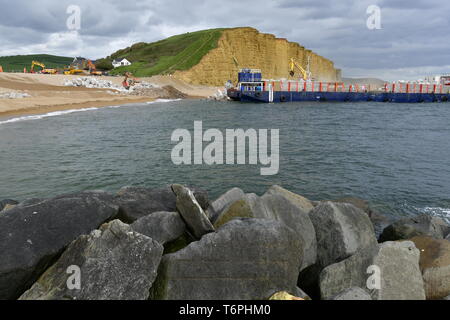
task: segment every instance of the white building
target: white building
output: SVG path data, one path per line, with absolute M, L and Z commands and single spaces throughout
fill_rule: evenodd
M 113 60 L 112 63 L 113 67 L 115 68 L 123 66 L 128 66 L 132 64 L 131 62 L 124 58 L 125 59 L 117 60 Z

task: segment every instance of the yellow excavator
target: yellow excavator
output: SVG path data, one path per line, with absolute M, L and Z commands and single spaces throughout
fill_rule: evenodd
M 32 61 L 31 67 L 30 70 L 31 73 L 35 73 L 34 67 L 37 66 L 41 67 L 42 68 L 41 73 L 46 74 L 56 74 L 57 72 L 57 70 L 55 69 L 46 69 L 46 67 L 43 63 L 36 61 Z
M 71 66 L 69 67 L 64 69 L 64 74 L 67 75 L 83 74 L 84 72 L 83 70 L 74 68 L 75 67 Z
M 295 68 L 297 68 L 300 72 L 301 73 L 304 80 L 311 80 L 311 72 L 307 71 L 293 58 L 291 58 L 290 61 L 290 71 L 289 73 L 291 77 L 295 76 Z

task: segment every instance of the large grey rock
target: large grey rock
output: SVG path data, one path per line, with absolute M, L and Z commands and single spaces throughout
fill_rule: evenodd
M 9 206 L 14 206 L 18 204 L 18 202 L 14 200 L 8 199 L 4 199 L 6 200 L 1 200 L 0 203 L 0 212 L 4 210 L 3 209 L 8 205 Z
M 21 296 L 20 300 L 144 300 L 148 299 L 150 289 L 156 277 L 156 272 L 162 256 L 163 248 L 159 243 L 144 235 L 134 232 L 131 227 L 118 220 L 115 220 L 88 235 L 83 235 L 73 242 L 53 266 L 48 269 L 31 288 Z M 80 288 L 69 289 L 67 283 L 72 283 L 71 274 L 66 273 L 70 266 L 77 266 L 80 271 Z
M 359 301 L 368 300 L 372 300 L 370 294 L 366 291 L 358 287 L 352 287 L 342 292 L 331 298 L 329 299 L 332 300 L 354 300 Z
M 327 266 L 343 260 L 353 255 L 360 250 L 364 250 L 377 246 L 377 241 L 375 235 L 373 226 L 369 218 L 365 212 L 348 203 L 320 202 L 314 209 L 309 212 L 309 216 L 314 226 L 317 242 L 317 260 L 315 264 L 303 270 L 299 275 L 299 280 L 298 285 L 308 293 L 314 299 L 320 299 L 319 277 L 322 270 Z
M 37 204 L 29 206 L 19 206 L 0 214 L 0 299 L 15 299 L 28 289 L 62 251 L 69 244 L 80 235 L 88 234 L 105 222 L 115 217 L 119 208 L 111 203 L 113 197 L 106 193 L 92 192 L 85 192 L 76 194 L 66 195 L 43 201 Z
M 170 185 L 160 188 L 155 188 L 133 187 L 128 186 L 119 190 L 115 197 L 116 202 L 120 208 L 120 214 L 118 218 L 125 223 L 132 223 L 140 218 L 156 212 L 172 212 L 176 211 L 176 200 L 177 198 Z M 204 210 L 209 207 L 208 193 L 201 189 L 194 187 L 190 187 L 197 201 Z
M 378 212 L 370 207 L 369 201 L 354 197 L 345 197 L 333 201 L 333 202 L 344 203 L 349 203 L 362 210 L 368 215 L 374 227 L 374 230 L 377 237 L 383 232 L 383 230 L 393 222 L 391 218 Z
M 303 244 L 294 231 L 280 222 L 258 219 L 236 219 L 221 227 L 217 232 L 205 235 L 200 241 L 191 243 L 188 247 L 176 253 L 164 256 L 158 271 L 158 276 L 152 288 L 151 299 L 186 300 L 256 300 L 267 299 L 276 293 L 282 291 L 295 292 L 300 260 L 297 257 L 297 253 L 302 251 Z
M 450 233 L 446 238 L 447 241 L 450 241 Z
M 245 194 L 241 189 L 237 188 L 233 188 L 222 195 L 219 198 L 212 202 L 210 206 L 206 212 L 211 221 L 214 223 L 218 217 L 222 213 L 224 209 L 233 203 L 244 198 Z
M 416 247 L 420 250 L 420 269 L 421 269 L 424 281 L 426 296 L 428 300 L 436 300 L 444 298 L 450 294 L 450 242 L 446 240 L 440 240 L 425 236 L 411 238 L 411 241 L 415 243 Z
M 276 185 L 270 187 L 266 193 L 265 195 L 278 195 L 283 197 L 294 205 L 300 210 L 305 213 L 307 213 L 313 209 L 314 207 L 310 200 L 300 195 L 294 193 L 285 189 L 280 186 Z
M 161 188 L 152 189 L 139 187 L 125 187 L 120 190 L 115 197 L 115 201 L 119 205 L 120 209 L 119 219 L 126 223 L 132 223 L 140 218 L 154 213 L 163 211 L 172 212 L 176 210 L 176 196 L 168 185 L 167 187 Z
M 373 259 L 377 254 L 379 249 L 378 245 L 374 245 L 373 247 L 360 250 L 355 254 L 348 258 L 340 262 L 328 266 L 321 271 L 319 280 L 320 296 L 324 300 L 329 299 L 346 290 L 355 287 L 367 289 L 367 280 L 370 275 L 368 273 L 368 269 L 373 263 Z
M 287 226 L 291 228 L 296 232 L 298 237 L 302 239 L 304 246 L 301 255 L 302 262 L 299 271 L 300 271 L 316 263 L 317 255 L 317 242 L 315 229 L 307 212 L 302 205 L 290 200 L 280 193 L 276 192 L 268 193 L 261 197 L 261 201 L 268 212 L 271 219 L 282 222 Z
M 149 237 L 163 245 L 179 238 L 184 234 L 186 230 L 186 226 L 183 220 L 178 212 L 158 212 L 147 216 L 143 217 L 131 224 L 132 229 L 137 232 Z
M 185 222 L 192 235 L 199 239 L 204 235 L 211 232 L 214 232 L 215 230 L 205 213 L 197 201 L 192 191 L 189 189 L 181 185 L 174 184 L 172 186 L 173 192 L 177 195 L 176 206 L 178 211 Z
M 344 260 L 354 254 L 359 250 L 371 247 L 377 244 L 373 226 L 368 216 L 361 210 L 350 204 L 344 203 L 322 202 L 308 214 L 315 229 L 317 240 L 317 264 L 322 268 L 334 263 Z
M 290 201 L 288 197 L 296 198 L 294 194 L 286 196 L 287 190 L 282 190 L 277 187 L 260 197 L 254 194 L 247 194 L 241 199 L 228 206 L 216 220 L 214 226 L 217 228 L 237 218 L 253 218 L 279 221 L 283 223 L 294 230 L 299 238 L 301 238 L 304 244 L 302 253 L 297 254 L 302 261 L 300 267 L 300 271 L 315 263 L 317 255 L 317 245 L 314 227 L 305 209 L 303 204 L 297 204 L 303 199 L 296 199 L 297 201 Z
M 438 239 L 444 239 L 444 232 L 442 224 L 444 222 L 441 218 L 426 214 L 418 216 L 403 218 L 395 222 L 386 228 L 384 230 L 380 237 L 380 242 L 391 241 L 403 240 L 407 240 L 417 236 L 429 236 Z
M 323 270 L 320 276 L 320 288 L 322 299 L 328 299 L 343 291 L 353 287 L 366 288 L 371 295 L 373 300 L 425 300 L 424 284 L 419 267 L 419 259 L 420 253 L 413 243 L 409 242 L 386 242 L 374 248 L 359 251 L 358 253 L 345 260 L 327 267 Z M 379 283 L 380 287 L 378 289 L 376 278 L 379 274 Z M 375 286 L 369 288 L 367 284 L 374 284 Z
M 242 198 L 232 203 L 225 208 L 219 216 L 215 219 L 214 226 L 217 229 L 236 218 L 248 218 L 269 219 L 273 219 L 273 213 L 268 211 L 265 205 L 261 200 L 262 199 L 255 194 L 245 194 Z

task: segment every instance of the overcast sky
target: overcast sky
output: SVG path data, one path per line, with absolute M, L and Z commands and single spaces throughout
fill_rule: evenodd
M 213 0 L 140 0 L 136 1 L 112 0 L 16 0 L 12 1 L 0 0 L 0 55 L 43 53 L 68 56 L 80 55 L 94 59 L 106 56 L 117 50 L 141 41 L 150 42 L 176 34 L 209 28 L 224 27 L 251 26 L 265 32 L 297 42 L 321 55 L 334 61 L 336 66 L 343 69 L 343 77 L 378 77 L 386 80 L 405 79 L 415 79 L 430 75 L 450 72 L 450 0 L 360 0 L 356 1 L 342 0 L 327 1 L 323 0 L 261 0 L 257 1 Z M 81 30 L 69 31 L 66 23 L 69 16 L 66 12 L 69 5 L 78 5 L 81 10 Z M 366 23 L 369 16 L 366 11 L 371 4 L 381 8 L 381 29 L 370 30 Z

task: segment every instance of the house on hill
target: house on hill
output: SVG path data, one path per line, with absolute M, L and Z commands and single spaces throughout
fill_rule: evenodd
M 124 58 L 123 59 L 113 60 L 112 63 L 113 67 L 115 68 L 123 66 L 128 66 L 132 64 L 131 62 Z

